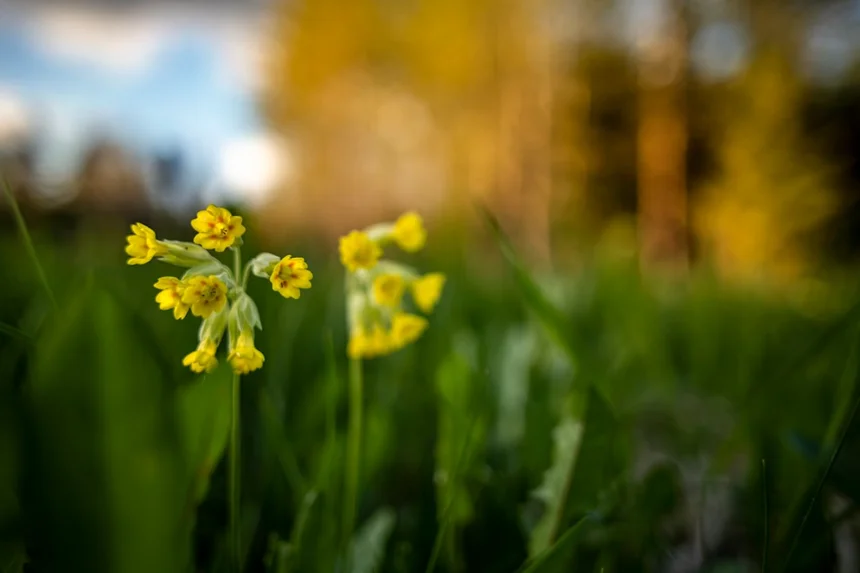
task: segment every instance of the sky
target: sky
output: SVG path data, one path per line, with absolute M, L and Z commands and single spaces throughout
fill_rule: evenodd
M 0 151 L 20 133 L 38 133 L 38 177 L 48 182 L 66 181 L 76 173 L 87 144 L 105 135 L 145 160 L 178 148 L 187 169 L 187 186 L 204 188 L 214 200 L 221 191 L 259 200 L 285 169 L 284 142 L 267 130 L 253 103 L 261 80 L 259 64 L 266 31 L 266 4 L 271 0 L 191 1 L 119 3 L 124 9 L 110 8 L 107 0 L 70 0 L 50 2 L 31 0 L 0 0 Z M 806 61 L 811 73 L 825 79 L 843 70 L 855 59 L 860 38 L 860 0 L 851 0 L 823 15 L 810 31 Z M 701 72 L 716 76 L 734 73 L 741 67 L 749 48 L 741 29 L 718 17 L 693 40 L 691 56 Z M 619 0 L 629 42 L 636 44 L 659 30 L 660 5 L 666 0 Z M 725 0 L 697 0 L 700 5 L 718 15 Z
M 261 174 L 258 164 L 254 170 L 254 155 L 272 155 L 266 144 L 274 138 L 266 131 L 254 105 L 254 93 L 259 81 L 258 62 L 264 23 L 259 9 L 238 4 L 239 8 L 196 9 L 175 4 L 151 5 L 122 12 L 108 11 L 96 4 L 48 5 L 0 0 L 0 146 L 16 132 L 28 131 L 39 134 L 39 176 L 48 181 L 68 180 L 76 171 L 87 143 L 106 136 L 145 158 L 179 148 L 189 168 L 190 178 L 208 188 L 228 186 L 243 178 L 237 158 L 250 159 L 245 179 L 251 188 Z

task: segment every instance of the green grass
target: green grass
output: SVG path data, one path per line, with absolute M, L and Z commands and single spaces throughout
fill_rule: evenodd
M 720 507 L 727 513 L 723 535 L 707 536 L 703 570 L 750 571 L 822 571 L 834 552 L 826 501 L 837 491 L 855 503 L 860 501 L 854 470 L 860 466 L 860 427 L 851 410 L 857 398 L 859 297 L 852 288 L 835 289 L 824 302 L 839 310 L 816 313 L 776 296 L 731 289 L 701 274 L 671 288 L 642 278 L 630 262 L 595 260 L 574 276 L 532 274 L 497 226 L 461 247 L 462 234 L 432 235 L 428 251 L 405 260 L 449 275 L 445 293 L 421 341 L 389 357 L 363 362 L 361 450 L 350 448 L 350 368 L 345 352 L 343 282 L 334 244 L 300 240 L 288 249 L 308 259 L 315 285 L 297 301 L 286 301 L 253 277 L 250 288 L 264 321 L 257 341 L 266 358 L 265 368 L 241 379 L 241 497 L 234 502 L 245 571 L 436 572 L 663 571 L 674 553 L 695 538 L 697 525 L 717 526 L 713 514 L 687 520 L 685 508 L 715 494 L 715 483 L 732 483 Z M 223 367 L 206 376 L 194 376 L 180 361 L 196 344 L 196 318 L 178 322 L 154 304 L 154 280 L 173 269 L 156 262 L 135 268 L 124 265 L 122 225 L 109 222 L 70 233 L 49 225 L 33 224 L 25 242 L 10 227 L 0 246 L 0 571 L 121 572 L 230 571 L 230 464 L 231 374 Z M 686 487 L 683 476 L 704 459 L 702 486 Z M 189 231 L 160 224 L 160 234 L 182 238 Z M 242 250 L 257 251 L 251 236 Z

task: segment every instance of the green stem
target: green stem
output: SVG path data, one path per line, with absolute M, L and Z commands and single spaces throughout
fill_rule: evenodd
M 229 450 L 229 519 L 231 552 L 235 572 L 241 571 L 241 544 L 239 520 L 240 508 L 240 473 L 239 469 L 240 459 L 240 375 L 234 372 L 232 379 L 232 404 L 231 427 Z
M 355 524 L 360 475 L 362 436 L 363 396 L 362 363 L 360 358 L 352 358 L 349 364 L 349 420 L 348 443 L 346 477 L 346 490 L 344 510 L 343 533 L 345 546 L 348 554 L 350 542 Z
M 231 553 L 234 571 L 238 573 L 242 569 L 241 556 L 241 541 L 240 518 L 241 503 L 240 498 L 240 445 L 241 431 L 240 408 L 240 375 L 234 372 L 232 377 L 231 418 L 231 427 L 229 449 L 229 478 L 228 482 L 229 496 L 229 521 Z M 234 259 L 234 277 L 238 279 L 241 268 L 241 255 L 239 247 L 233 247 Z

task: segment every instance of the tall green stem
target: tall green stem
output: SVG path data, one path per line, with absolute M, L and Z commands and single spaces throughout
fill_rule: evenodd
M 234 372 L 232 377 L 231 418 L 231 427 L 229 447 L 229 478 L 228 482 L 229 496 L 229 516 L 230 544 L 233 567 L 236 572 L 241 571 L 240 490 L 240 439 L 241 435 L 240 416 L 240 375 Z M 233 247 L 234 259 L 234 276 L 237 281 L 241 271 L 241 256 L 239 247 Z
M 352 358 L 349 364 L 349 423 L 345 499 L 343 527 L 344 545 L 349 552 L 349 544 L 355 524 L 361 465 L 363 402 L 362 362 L 360 358 Z

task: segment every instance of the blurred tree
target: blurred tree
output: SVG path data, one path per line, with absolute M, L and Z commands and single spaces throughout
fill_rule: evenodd
M 750 23 L 756 39 L 755 53 L 747 69 L 731 81 L 717 103 L 730 109 L 718 151 L 721 173 L 703 187 L 701 197 L 696 206 L 696 223 L 704 252 L 724 275 L 745 279 L 794 279 L 808 270 L 816 255 L 816 232 L 837 210 L 837 201 L 829 166 L 813 153 L 803 136 L 800 123 L 803 89 L 795 64 L 799 21 L 775 2 L 759 0 L 750 4 Z
M 553 190 L 553 133 L 556 84 L 567 70 L 563 60 L 557 58 L 558 10 L 562 3 L 546 0 L 537 3 L 520 0 L 412 0 L 398 3 L 363 0 L 348 4 L 327 0 L 278 4 L 267 76 L 270 80 L 262 103 L 273 125 L 301 142 L 295 186 L 302 194 L 282 210 L 276 198 L 262 216 L 281 217 L 299 223 L 311 211 L 315 221 L 342 231 L 345 225 L 357 226 L 410 206 L 429 214 L 443 209 L 459 215 L 475 196 L 487 201 L 536 258 L 548 260 Z
M 689 23 L 687 0 L 673 0 L 664 6 L 661 23 L 650 31 L 640 53 L 638 119 L 638 219 L 642 262 L 648 265 L 658 264 L 685 267 L 688 261 L 687 198 L 687 80 Z

